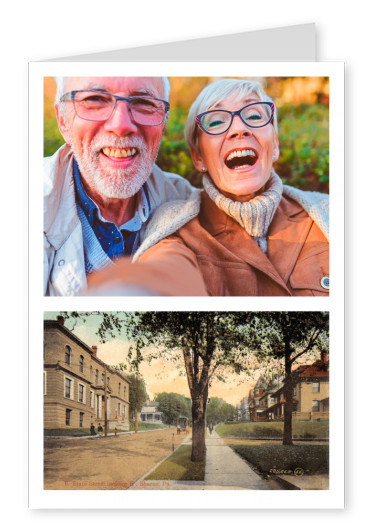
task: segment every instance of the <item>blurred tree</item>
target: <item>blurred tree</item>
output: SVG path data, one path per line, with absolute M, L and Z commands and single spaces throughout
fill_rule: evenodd
M 209 423 L 216 424 L 218 423 L 234 417 L 236 413 L 236 408 L 222 399 L 216 397 L 212 397 L 208 402 L 206 410 L 206 422 Z
M 165 417 L 165 422 L 170 425 L 176 425 L 179 416 L 182 415 L 191 418 L 191 412 L 192 404 L 191 400 L 182 395 L 175 393 L 169 393 L 163 392 L 157 394 L 154 399 L 159 405 L 158 410 L 164 413 Z

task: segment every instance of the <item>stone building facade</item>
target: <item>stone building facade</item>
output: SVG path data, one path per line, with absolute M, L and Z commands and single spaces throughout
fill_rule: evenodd
M 93 424 L 96 430 L 100 422 L 104 428 L 105 418 L 105 405 L 107 401 L 107 428 L 129 429 L 129 382 L 123 373 L 104 363 L 97 355 L 97 349 L 96 345 L 90 348 L 64 326 L 64 321 L 60 316 L 57 321 L 44 320 L 44 371 L 43 375 L 44 409 L 44 429 L 89 428 Z

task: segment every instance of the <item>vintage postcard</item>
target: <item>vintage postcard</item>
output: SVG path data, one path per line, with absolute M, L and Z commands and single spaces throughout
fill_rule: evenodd
M 261 490 L 329 490 L 329 469 L 329 314 L 325 312 L 71 312 L 60 315 L 46 311 L 44 322 L 44 488 L 48 490 L 191 490 L 240 489 Z M 98 340 L 105 343 L 88 346 Z
M 30 205 L 30 301 L 33 310 L 30 314 L 30 381 L 41 383 L 30 387 L 30 455 L 38 457 L 30 460 L 30 503 L 33 507 L 200 508 L 337 508 L 343 506 L 344 267 L 343 64 L 342 63 L 36 63 L 30 66 L 30 99 L 38 103 L 30 107 Z

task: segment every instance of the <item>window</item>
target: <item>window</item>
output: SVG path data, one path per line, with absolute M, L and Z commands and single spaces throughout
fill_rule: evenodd
M 101 377 L 101 384 L 104 385 L 104 375 L 102 372 Z
M 118 386 L 118 394 L 120 397 L 121 389 L 121 383 L 119 383 Z
M 78 387 L 78 401 L 82 403 L 86 402 L 85 401 L 85 386 L 81 384 L 79 384 Z
M 68 365 L 72 364 L 71 363 L 71 350 L 70 346 L 66 345 L 65 350 L 65 363 Z
M 275 398 L 274 397 L 270 397 L 270 404 L 274 404 L 275 402 Z
M 95 371 L 95 384 L 98 385 L 98 379 L 99 373 L 97 368 Z
M 111 385 L 110 384 L 110 379 L 111 378 L 107 377 L 107 386 Z
M 80 373 L 83 373 L 84 371 L 84 358 L 82 354 L 79 359 L 79 369 Z
M 293 392 L 293 396 L 296 396 L 297 394 L 297 389 L 298 388 L 294 387 Z
M 79 414 L 79 427 L 82 428 L 83 426 L 84 414 L 85 413 L 81 412 Z
M 312 403 L 312 412 L 318 412 L 319 410 L 319 401 L 317 400 L 313 400 Z
M 71 411 L 70 409 L 66 409 L 66 426 L 70 426 L 71 422 Z
M 126 397 L 126 386 L 124 386 L 124 400 Z
M 73 380 L 65 376 L 64 379 L 64 397 L 69 399 L 73 399 Z
M 92 370 L 93 370 L 91 365 L 90 368 L 90 381 L 92 381 Z
M 122 404 L 118 403 L 118 414 L 120 418 L 121 412 L 121 405 Z
M 90 391 L 90 408 L 94 408 L 94 392 L 92 391 Z
M 320 383 L 318 382 L 312 382 L 312 391 L 313 393 L 317 393 L 320 392 Z

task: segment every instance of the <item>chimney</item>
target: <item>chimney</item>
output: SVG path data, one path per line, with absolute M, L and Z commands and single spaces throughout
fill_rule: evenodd
M 97 346 L 92 346 L 92 353 L 93 357 L 97 357 Z
M 60 325 L 63 326 L 64 326 L 64 317 L 60 315 L 58 317 L 57 315 L 57 320 Z
M 321 361 L 326 364 L 328 363 L 328 356 L 327 352 L 321 352 Z

